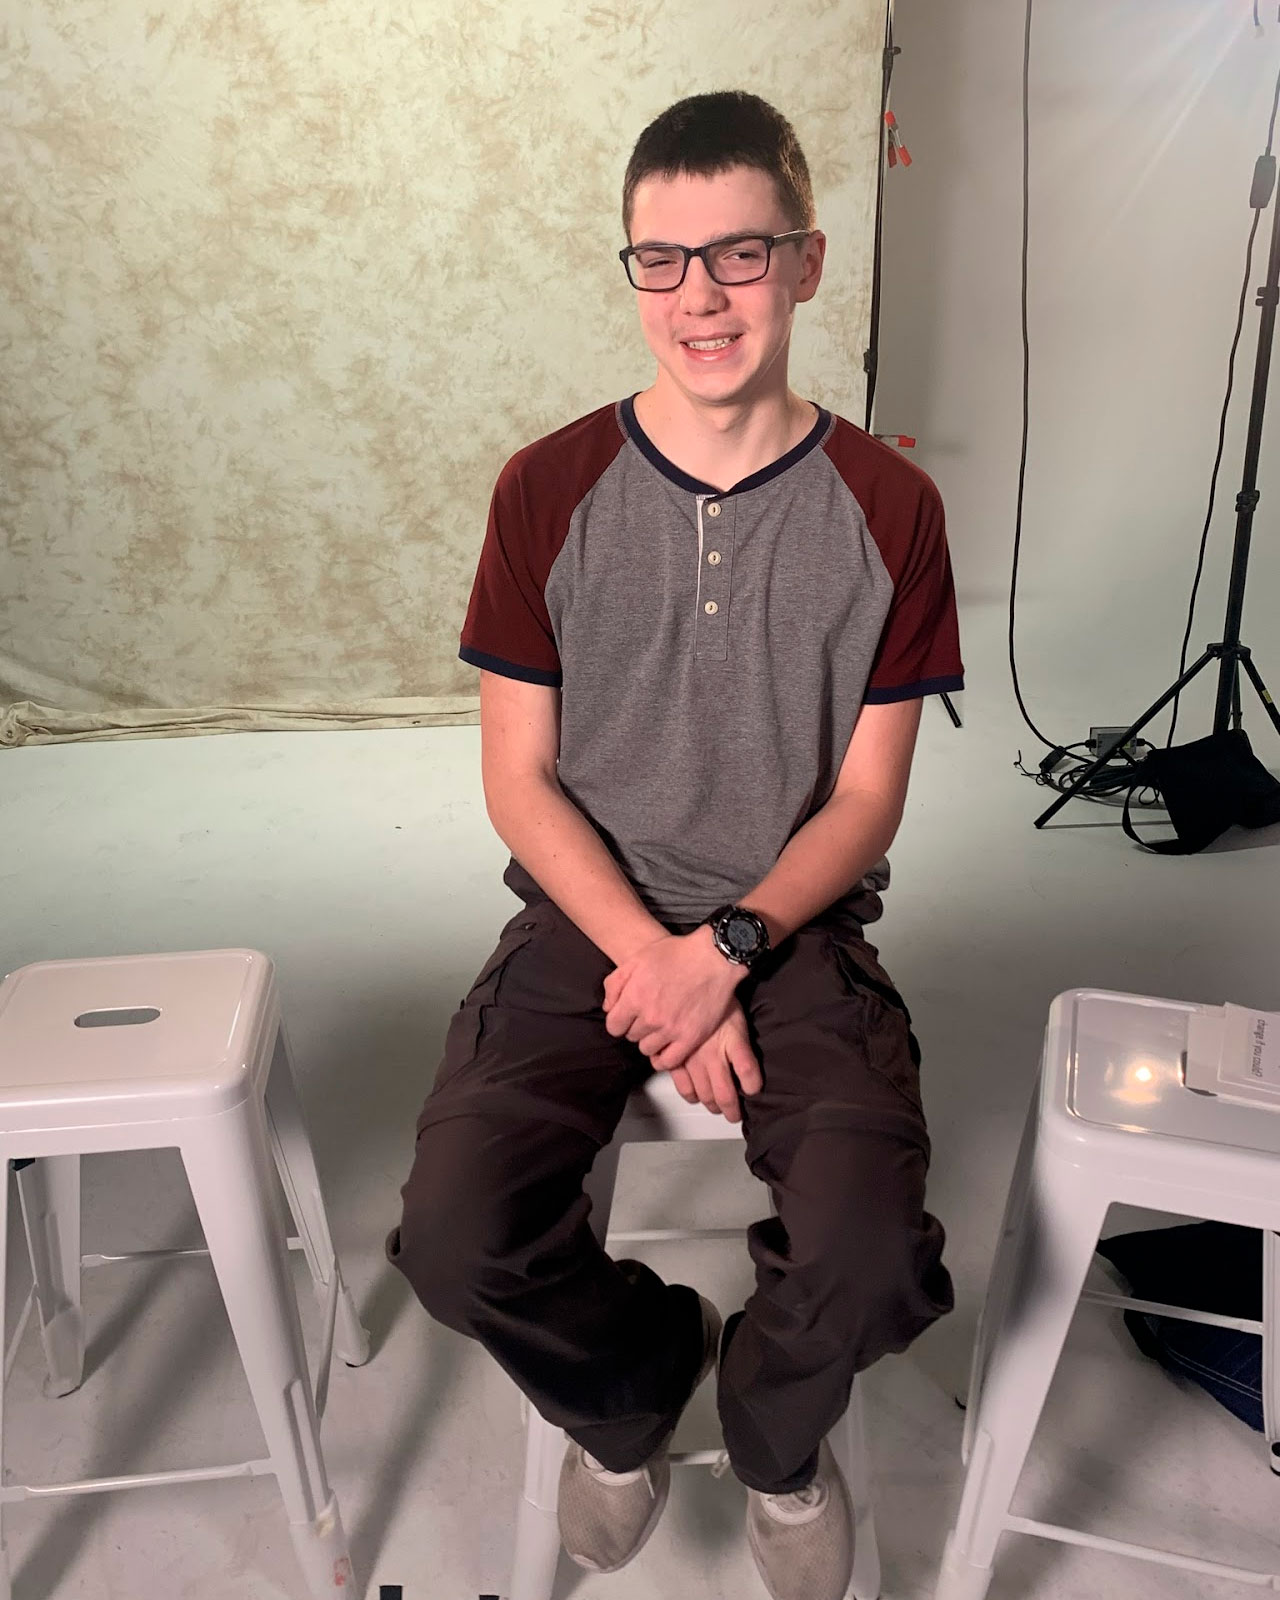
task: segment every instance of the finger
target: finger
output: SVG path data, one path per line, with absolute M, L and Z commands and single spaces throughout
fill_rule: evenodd
M 648 1033 L 636 1040 L 640 1052 L 652 1061 L 664 1048 L 668 1043 L 668 1036 L 659 1029 Z
M 717 1109 L 731 1122 L 737 1122 L 741 1120 L 737 1086 L 727 1058 L 721 1050 L 708 1067 L 708 1078 L 716 1099 Z
M 698 1101 L 709 1111 L 719 1115 L 719 1109 L 715 1093 L 709 1079 L 706 1066 L 700 1052 L 688 1061 L 686 1068 L 696 1093 Z
M 636 1021 L 637 1011 L 634 1004 L 620 1000 L 606 1013 L 606 1029 L 614 1037 L 630 1036 L 630 1030 Z
M 651 1057 L 651 1064 L 658 1070 L 671 1072 L 684 1065 L 688 1058 L 689 1053 L 680 1042 L 671 1040 L 658 1053 Z
M 698 1104 L 698 1099 L 688 1072 L 684 1067 L 673 1069 L 670 1075 L 677 1092 L 690 1104 Z
M 725 1040 L 725 1054 L 744 1095 L 754 1095 L 762 1089 L 764 1080 L 760 1065 L 744 1032 L 732 1030 L 727 1032 Z

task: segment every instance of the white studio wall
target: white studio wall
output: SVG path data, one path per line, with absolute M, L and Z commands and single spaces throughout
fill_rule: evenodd
M 1084 738 L 1090 724 L 1135 717 L 1175 679 L 1212 465 L 1245 255 L 1253 161 L 1262 152 L 1280 55 L 1276 6 L 1261 5 L 1262 30 L 1254 30 L 1252 0 L 1034 0 L 1030 89 L 1030 252 L 1031 429 L 1017 617 L 1018 662 L 1024 693 L 1058 738 Z M 893 106 L 915 161 L 887 176 L 884 300 L 877 425 L 919 435 L 916 458 L 942 488 L 967 637 L 997 633 L 1009 590 L 1021 418 L 1020 251 L 1024 0 L 970 0 L 964 5 L 898 4 Z M 1258 236 L 1213 529 L 1188 660 L 1221 635 L 1258 327 L 1253 291 L 1265 275 L 1268 212 Z M 1269 621 L 1280 585 L 1280 392 L 1273 372 L 1243 633 L 1273 687 L 1280 682 L 1280 653 Z M 1204 672 L 1184 699 L 1178 741 L 1208 732 L 1217 673 Z M 993 669 L 1007 686 L 1008 669 L 993 655 Z M 1147 736 L 1164 739 L 1167 713 Z

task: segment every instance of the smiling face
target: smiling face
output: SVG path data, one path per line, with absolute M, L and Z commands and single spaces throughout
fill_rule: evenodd
M 681 288 L 656 293 L 635 291 L 644 336 L 659 366 L 654 392 L 671 401 L 679 397 L 699 408 L 739 407 L 786 394 L 788 352 L 795 304 L 812 299 L 821 277 L 826 238 L 817 231 L 804 240 L 774 245 L 767 277 L 752 284 L 724 286 L 711 280 L 701 259 L 691 260 Z M 789 232 L 797 226 L 783 211 L 773 179 L 758 169 L 738 166 L 713 176 L 649 177 L 637 186 L 631 214 L 630 242 L 699 245 L 718 239 L 750 234 L 772 236 Z

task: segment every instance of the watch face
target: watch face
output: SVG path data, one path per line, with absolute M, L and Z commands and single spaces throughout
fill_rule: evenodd
M 751 922 L 739 917 L 730 917 L 726 922 L 723 930 L 725 939 L 734 951 L 744 955 L 752 955 L 760 943 L 757 930 Z

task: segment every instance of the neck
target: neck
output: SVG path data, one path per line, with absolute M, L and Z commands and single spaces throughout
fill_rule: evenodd
M 635 398 L 637 420 L 659 451 L 683 471 L 723 491 L 768 466 L 802 441 L 813 425 L 817 409 L 785 386 L 769 395 L 720 406 L 699 405 L 665 379 L 661 370 L 654 384 Z

